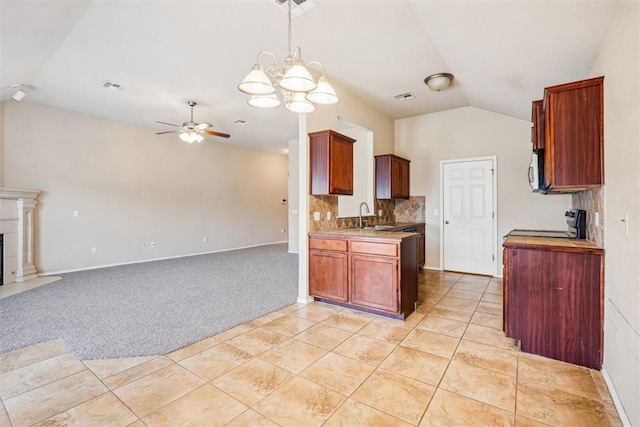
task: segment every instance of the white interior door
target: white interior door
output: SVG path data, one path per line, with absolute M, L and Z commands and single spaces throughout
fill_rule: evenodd
M 494 169 L 493 160 L 449 162 L 443 164 L 443 217 L 443 269 L 448 270 L 489 275 L 493 275 L 495 271 L 494 234 L 494 212 L 493 175 Z

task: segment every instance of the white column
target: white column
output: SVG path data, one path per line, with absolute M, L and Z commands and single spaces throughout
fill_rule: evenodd
M 23 282 L 38 277 L 36 269 L 33 263 L 33 212 L 37 202 L 35 199 L 17 199 L 18 221 L 18 232 L 17 237 L 18 245 L 17 258 L 18 264 L 16 272 L 16 282 Z
M 306 304 L 314 300 L 309 296 L 308 279 L 308 237 L 309 203 L 308 199 L 309 185 L 309 142 L 307 134 L 307 124 L 305 115 L 299 114 L 298 139 L 299 147 L 298 154 L 299 170 L 298 168 L 299 194 L 299 213 L 298 218 L 299 236 L 299 277 L 298 298 L 296 302 Z

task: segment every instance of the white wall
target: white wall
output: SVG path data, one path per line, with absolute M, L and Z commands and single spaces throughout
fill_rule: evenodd
M 591 73 L 592 77 L 605 75 L 604 87 L 605 190 L 605 297 L 604 372 L 608 375 L 632 425 L 640 427 L 640 226 L 640 26 L 640 9 L 638 1 L 622 1 Z M 625 234 L 622 219 L 628 214 L 629 234 Z
M 41 273 L 233 248 L 288 240 L 281 230 L 287 228 L 287 206 L 280 203 L 287 195 L 287 156 L 236 147 L 207 138 L 205 142 L 191 146 L 180 141 L 175 134 L 156 136 L 152 129 L 28 103 L 4 103 L 4 183 L 6 187 L 42 189 L 37 212 L 36 264 Z M 156 248 L 142 248 L 142 242 L 156 241 Z M 98 254 L 90 254 L 93 246 L 98 248 Z M 73 210 L 79 210 L 79 217 L 73 218 Z
M 442 217 L 434 215 L 434 209 L 440 209 L 440 190 L 439 161 L 446 160 L 497 155 L 498 239 L 498 266 L 502 265 L 502 237 L 514 228 L 549 229 L 566 230 L 563 213 L 571 206 L 571 198 L 567 195 L 543 195 L 532 193 L 528 182 L 527 171 L 531 159 L 530 126 L 529 122 L 471 107 L 457 109 L 397 120 L 395 124 L 395 140 L 396 154 L 410 160 L 411 195 L 426 196 L 426 267 L 439 269 L 440 257 L 440 228 Z
M 299 168 L 298 158 L 299 154 L 299 146 L 298 139 L 293 139 L 288 141 L 288 191 L 288 216 L 289 252 L 294 253 L 299 253 L 299 220 L 301 215 L 306 219 L 306 213 L 300 212 L 299 193 L 299 180 L 298 182 Z
M 349 196 L 338 196 L 338 217 L 342 218 L 359 216 L 361 202 L 366 202 L 370 209 L 372 215 L 375 209 L 374 200 L 374 192 L 375 184 L 374 177 L 375 169 L 373 153 L 373 133 L 369 130 L 358 127 L 351 128 L 340 130 L 340 133 L 356 140 L 353 146 L 353 194 Z
M 0 187 L 4 186 L 4 160 L 3 162 L 4 154 L 4 106 L 5 102 L 0 102 Z

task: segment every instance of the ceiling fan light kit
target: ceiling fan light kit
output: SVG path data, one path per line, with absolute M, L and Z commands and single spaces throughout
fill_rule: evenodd
M 451 73 L 438 73 L 429 76 L 425 78 L 424 83 L 433 91 L 440 91 L 449 87 L 450 84 L 454 77 Z
M 272 108 L 281 104 L 276 95 L 276 87 L 280 89 L 287 110 L 303 114 L 314 112 L 316 108 L 314 104 L 334 104 L 340 101 L 326 77 L 324 66 L 318 61 L 304 62 L 301 57 L 301 51 L 298 46 L 291 54 L 291 0 L 288 0 L 288 55 L 284 61 L 282 68 L 277 58 L 271 51 L 261 51 L 258 55 L 257 62 L 249 73 L 238 87 L 240 91 L 252 96 L 247 103 L 251 106 L 261 108 Z M 323 74 L 316 83 L 307 67 L 312 64 L 319 66 Z M 265 68 L 260 62 L 262 55 L 271 56 L 275 61 L 275 65 L 270 65 Z
M 193 108 L 198 104 L 194 101 L 188 101 L 188 104 L 191 108 L 191 116 L 190 121 L 184 122 L 182 126 L 180 126 L 170 123 L 159 121 L 156 122 L 159 123 L 180 128 L 175 130 L 169 131 L 157 132 L 156 135 L 178 132 L 181 140 L 190 144 L 203 142 L 204 138 L 203 134 L 226 138 L 230 138 L 230 134 L 221 133 L 208 130 L 210 128 L 214 126 L 212 124 L 205 122 L 198 124 L 193 121 Z

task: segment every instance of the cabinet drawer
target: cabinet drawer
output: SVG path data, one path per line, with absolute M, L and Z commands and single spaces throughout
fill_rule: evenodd
M 347 240 L 331 239 L 309 238 L 309 249 L 328 250 L 332 251 L 336 251 L 347 252 Z
M 378 242 L 358 241 L 351 241 L 351 253 L 357 253 L 398 257 L 398 243 L 382 243 Z

